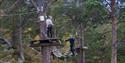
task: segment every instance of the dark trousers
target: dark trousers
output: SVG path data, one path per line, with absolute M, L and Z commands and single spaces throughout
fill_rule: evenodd
M 70 47 L 70 51 L 71 51 L 73 55 L 75 55 L 74 48 L 74 44 L 71 44 Z
M 53 34 L 52 29 L 52 25 L 51 27 L 47 27 L 47 36 L 50 38 L 52 38 L 52 32 Z

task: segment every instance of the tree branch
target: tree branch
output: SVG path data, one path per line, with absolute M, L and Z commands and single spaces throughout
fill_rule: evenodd
M 16 2 L 11 6 L 7 9 L 7 11 L 11 11 L 16 9 L 19 8 L 19 7 L 23 1 L 24 0 L 16 0 Z

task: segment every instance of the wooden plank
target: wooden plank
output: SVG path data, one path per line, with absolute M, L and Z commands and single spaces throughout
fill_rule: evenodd
M 45 46 L 62 46 L 58 41 L 46 42 L 41 42 L 41 39 L 40 41 L 34 42 L 31 41 L 30 46 L 30 47 L 34 47 Z M 45 41 L 45 40 L 44 39 L 44 41 Z

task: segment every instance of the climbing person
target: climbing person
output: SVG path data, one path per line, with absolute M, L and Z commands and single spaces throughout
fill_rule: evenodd
M 70 43 L 70 51 L 72 52 L 72 56 L 76 55 L 75 54 L 74 50 L 75 44 L 75 38 L 71 36 L 69 39 L 68 39 L 64 41 L 69 41 Z
M 52 36 L 53 30 L 52 32 L 53 26 L 54 25 L 52 21 L 52 17 L 51 16 L 47 16 L 46 22 L 47 32 L 47 36 L 51 38 Z

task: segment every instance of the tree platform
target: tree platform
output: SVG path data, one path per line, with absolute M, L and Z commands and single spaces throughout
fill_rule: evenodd
M 61 46 L 60 41 L 59 43 L 60 39 L 54 38 L 47 38 L 49 39 L 40 40 L 36 40 L 30 41 L 30 47 L 35 47 L 44 46 L 42 47 L 49 46 Z

